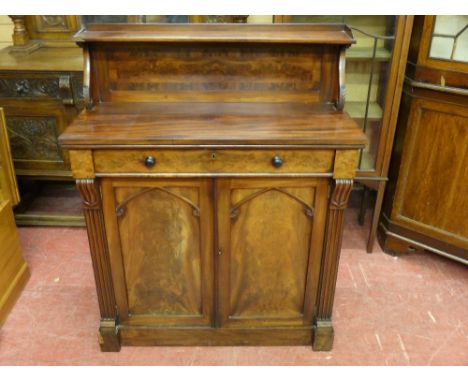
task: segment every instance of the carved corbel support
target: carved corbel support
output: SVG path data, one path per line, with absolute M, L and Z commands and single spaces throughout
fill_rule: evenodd
M 59 80 L 59 88 L 60 98 L 62 99 L 62 103 L 65 105 L 74 105 L 75 101 L 73 95 L 71 81 L 70 75 L 66 74 L 67 75 L 60 75 Z

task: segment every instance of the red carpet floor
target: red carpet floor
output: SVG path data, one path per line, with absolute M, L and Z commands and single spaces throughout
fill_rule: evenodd
M 332 352 L 314 352 L 307 347 L 123 347 L 120 353 L 101 353 L 97 342 L 98 308 L 85 229 L 61 228 L 19 228 L 25 258 L 30 266 L 32 277 L 0 332 L 0 365 L 468 365 L 468 267 L 447 259 L 427 253 L 420 253 L 397 257 L 384 254 L 377 244 L 373 254 L 367 254 L 364 250 L 367 230 L 356 223 L 356 210 L 349 210 L 347 215 L 334 309 L 335 343 Z

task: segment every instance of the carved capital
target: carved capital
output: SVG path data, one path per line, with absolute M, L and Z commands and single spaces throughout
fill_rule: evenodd
M 84 209 L 100 209 L 101 205 L 100 195 L 96 186 L 94 179 L 78 179 L 76 181 L 77 187 L 81 195 L 82 200 Z
M 353 179 L 336 179 L 335 182 L 335 186 L 334 186 L 330 201 L 330 209 L 346 209 L 350 193 L 352 189 L 353 183 Z

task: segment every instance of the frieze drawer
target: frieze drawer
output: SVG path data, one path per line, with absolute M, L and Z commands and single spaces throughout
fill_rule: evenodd
M 65 105 L 76 105 L 80 107 L 83 101 L 82 82 L 82 77 L 81 73 L 74 73 L 60 72 L 43 74 L 41 73 L 24 73 L 18 72 L 13 75 L 4 73 L 0 73 L 0 98 L 25 99 L 52 100 L 59 100 Z
M 94 155 L 94 164 L 96 173 L 123 173 L 127 174 L 134 173 L 222 173 L 327 173 L 332 172 L 334 156 L 334 150 L 286 149 L 274 149 L 253 150 L 245 149 L 189 149 L 183 150 L 175 149 L 107 150 L 95 150 Z

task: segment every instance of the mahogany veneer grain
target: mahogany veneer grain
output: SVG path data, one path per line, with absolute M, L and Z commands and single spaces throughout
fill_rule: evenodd
M 167 144 L 171 145 L 194 144 L 213 144 L 220 145 L 243 144 L 255 145 L 264 144 L 286 144 L 348 146 L 358 147 L 366 143 L 365 135 L 357 128 L 355 123 L 347 114 L 323 108 L 319 109 L 307 104 L 243 103 L 146 103 L 128 104 L 101 103 L 93 109 L 80 114 L 69 129 L 59 137 L 63 147 L 105 145 L 105 146 L 120 145 Z

